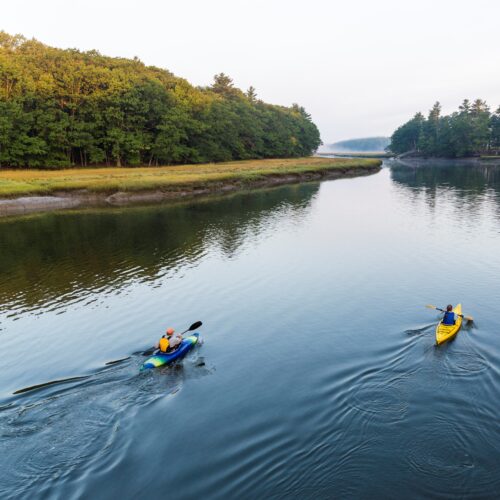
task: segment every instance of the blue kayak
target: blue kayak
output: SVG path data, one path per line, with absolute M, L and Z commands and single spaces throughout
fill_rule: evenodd
M 168 353 L 159 353 L 149 358 L 145 361 L 141 367 L 141 371 L 142 370 L 160 367 L 169 364 L 178 359 L 182 358 L 195 346 L 198 341 L 199 337 L 199 333 L 195 333 L 190 336 L 183 339 L 178 349 L 172 352 Z

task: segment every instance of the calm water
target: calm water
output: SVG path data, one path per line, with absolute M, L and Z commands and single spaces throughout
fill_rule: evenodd
M 0 222 L 0 498 L 181 498 L 498 498 L 500 475 L 500 167 L 461 164 L 408 166 L 390 163 L 374 176 L 281 188 L 179 206 L 43 215 Z M 152 345 L 169 325 L 182 330 L 201 318 L 204 342 L 179 365 L 139 374 L 144 357 L 137 352 Z M 436 349 L 433 344 L 436 313 L 424 308 L 426 303 L 442 304 L 462 302 L 465 313 L 475 316 L 475 326 L 461 331 L 454 342 Z M 70 377 L 79 378 L 13 396 L 14 390 Z M 120 364 L 105 363 L 131 355 Z

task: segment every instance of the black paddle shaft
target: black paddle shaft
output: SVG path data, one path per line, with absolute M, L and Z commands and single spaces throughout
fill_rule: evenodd
M 193 323 L 188 329 L 181 333 L 181 335 L 189 331 L 191 331 L 195 330 L 201 326 L 202 326 L 202 322 L 200 321 L 196 321 L 198 322 Z

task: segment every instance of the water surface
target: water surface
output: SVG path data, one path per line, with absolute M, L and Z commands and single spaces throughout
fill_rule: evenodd
M 2 498 L 136 498 L 140 496 L 179 498 L 496 498 L 500 487 L 500 438 L 498 389 L 500 380 L 500 167 L 472 163 L 407 165 L 388 161 L 385 169 L 373 176 L 278 188 L 174 206 L 46 214 L 0 221 L 0 339 L 2 343 L 0 371 L 0 494 Z M 140 374 L 141 350 L 151 346 L 169 325 L 182 330 L 201 318 L 204 343 L 178 365 Z M 439 316 L 423 305 L 457 303 L 476 318 L 475 326 L 461 331 L 453 343 L 434 348 L 434 326 Z M 68 378 L 72 380 L 13 395 L 18 389 Z M 110 361 L 131 356 L 121 363 L 105 365 Z

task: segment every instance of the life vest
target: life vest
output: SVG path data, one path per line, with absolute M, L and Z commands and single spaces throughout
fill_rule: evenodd
M 455 323 L 455 313 L 453 312 L 447 312 L 449 311 L 445 312 L 442 322 L 445 325 L 454 325 Z
M 168 338 L 164 337 L 162 337 L 159 342 L 159 347 L 160 351 L 166 353 L 169 347 L 169 342 Z

